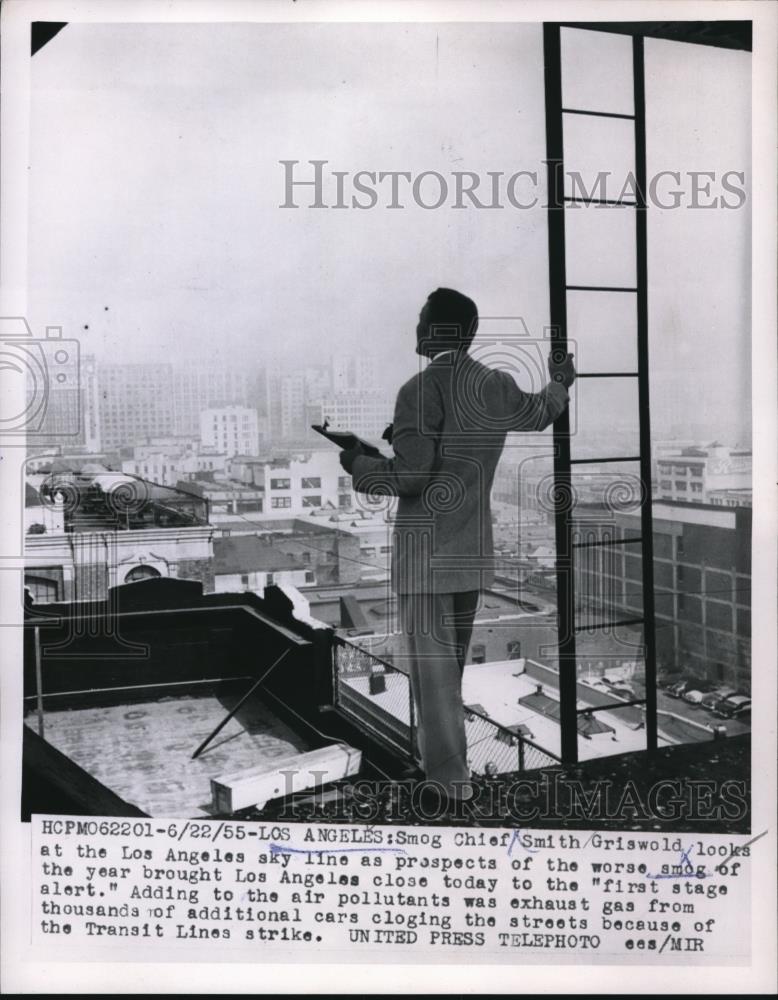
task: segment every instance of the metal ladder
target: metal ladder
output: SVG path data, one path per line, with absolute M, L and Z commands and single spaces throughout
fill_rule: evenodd
M 637 320 L 637 372 L 581 371 L 577 379 L 625 378 L 635 383 L 638 400 L 639 455 L 606 455 L 597 458 L 571 457 L 570 413 L 566 410 L 554 424 L 554 480 L 556 497 L 555 528 L 557 563 L 558 651 L 562 763 L 575 764 L 578 760 L 578 727 L 576 638 L 583 630 L 640 624 L 643 628 L 646 698 L 614 702 L 586 709 L 586 713 L 620 709 L 632 704 L 645 706 L 646 750 L 657 749 L 656 647 L 653 572 L 653 548 L 648 350 L 646 176 L 646 142 L 643 35 L 632 36 L 633 115 L 562 105 L 562 24 L 546 23 L 543 28 L 545 77 L 546 150 L 548 185 L 548 217 L 551 350 L 563 358 L 568 349 L 568 293 L 572 291 L 594 296 L 607 292 L 634 297 Z M 634 120 L 634 175 L 636 182 L 636 201 L 616 201 L 603 198 L 577 198 L 565 194 L 564 131 L 566 119 L 573 115 Z M 636 271 L 634 286 L 618 287 L 567 284 L 565 219 L 572 203 L 581 200 L 635 213 Z M 579 467 L 619 462 L 638 463 L 642 496 L 639 537 L 584 540 L 573 510 L 573 471 Z M 611 545 L 638 545 L 642 556 L 643 615 L 582 626 L 578 620 L 575 587 L 576 561 L 589 550 Z

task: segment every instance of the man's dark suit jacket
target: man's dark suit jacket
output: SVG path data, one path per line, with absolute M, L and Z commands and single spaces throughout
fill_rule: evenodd
M 563 412 L 569 398 L 565 387 L 552 381 L 540 393 L 523 392 L 509 373 L 484 366 L 464 352 L 449 352 L 435 357 L 424 370 L 414 376 L 400 388 L 394 413 L 393 459 L 357 456 L 352 469 L 354 488 L 365 494 L 399 496 L 393 533 L 392 584 L 396 593 L 448 593 L 489 588 L 494 579 L 490 496 L 494 475 L 508 431 L 542 431 Z

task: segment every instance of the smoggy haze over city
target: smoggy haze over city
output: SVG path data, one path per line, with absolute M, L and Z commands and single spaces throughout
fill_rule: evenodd
M 146 362 L 210 358 L 257 372 L 276 362 L 286 371 L 363 351 L 375 356 L 389 395 L 418 367 L 413 351 L 418 310 L 429 291 L 440 284 L 459 288 L 476 299 L 483 316 L 522 316 L 534 336 L 548 323 L 547 213 L 543 208 L 545 146 L 541 28 L 537 25 L 119 25 L 71 24 L 36 55 L 32 66 L 28 317 L 36 336 L 55 323 L 99 361 Z M 649 260 L 653 425 L 660 433 L 681 423 L 735 443 L 750 437 L 750 202 L 739 209 L 650 209 Z M 749 177 L 750 81 L 747 53 L 689 45 L 686 59 L 674 58 L 680 43 L 646 40 L 648 175 L 664 170 L 740 171 Z M 300 209 L 284 208 L 284 159 L 299 159 L 299 178 L 312 178 L 311 159 L 327 159 L 329 170 L 411 171 L 538 172 L 541 198 L 533 210 L 424 209 L 407 198 L 404 210 L 388 210 L 384 202 L 367 211 L 310 208 L 307 189 L 299 188 Z M 590 258 L 606 261 L 609 245 L 587 245 Z M 581 368 L 593 354 L 580 342 L 576 351 Z M 616 316 L 602 322 L 613 337 Z M 480 335 L 487 341 L 493 328 L 485 322 Z

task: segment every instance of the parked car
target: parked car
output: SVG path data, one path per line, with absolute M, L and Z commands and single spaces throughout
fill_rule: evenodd
M 688 688 L 695 683 L 693 679 L 686 678 L 679 681 L 667 688 L 667 694 L 675 698 L 681 698 Z
M 751 707 L 751 697 L 744 695 L 733 695 L 721 700 L 714 709 L 714 713 L 721 718 L 735 719 L 750 715 Z
M 603 683 L 602 679 L 598 677 L 592 677 L 590 678 L 585 676 L 579 679 L 593 689 L 604 692 L 610 692 L 610 688 L 607 684 Z
M 683 694 L 683 700 L 692 705 L 699 705 L 703 702 L 704 696 L 715 688 L 715 683 L 708 681 L 692 683 Z
M 731 699 L 742 697 L 750 698 L 750 694 L 742 690 L 736 689 L 730 691 L 716 702 L 716 706 L 720 706 Z
M 730 696 L 738 693 L 736 689 L 722 686 L 714 689 L 704 694 L 702 700 L 702 706 L 706 709 L 713 710 L 718 702 Z
M 631 700 L 637 698 L 636 692 L 627 682 L 622 679 L 614 680 L 610 678 L 603 676 L 602 681 L 608 693 L 613 694 L 626 700 Z

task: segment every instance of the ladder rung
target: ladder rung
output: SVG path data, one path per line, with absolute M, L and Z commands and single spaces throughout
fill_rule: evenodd
M 588 714 L 607 710 L 623 708 L 633 706 L 646 704 L 646 698 L 642 699 L 637 699 L 621 702 L 608 703 L 604 705 L 594 706 L 577 709 L 577 715 Z
M 570 464 L 574 465 L 628 462 L 640 462 L 640 456 L 628 456 L 626 457 L 612 457 L 590 458 L 570 459 Z
M 562 114 L 573 114 L 586 115 L 598 117 L 614 118 L 630 120 L 634 120 L 636 115 L 632 114 L 602 112 L 580 109 L 562 108 L 561 110 Z
M 584 626 L 575 626 L 574 631 L 576 634 L 583 631 L 596 630 L 612 627 L 617 627 L 638 624 L 644 624 L 644 617 L 606 622 L 600 622 L 591 624 Z
M 573 542 L 573 548 L 588 548 L 641 543 L 642 537 L 636 537 L 634 538 L 629 538 L 613 539 L 589 542 Z M 575 521 L 572 526 L 575 528 Z
M 637 207 L 637 202 L 626 200 L 588 197 L 574 196 L 563 196 L 563 201 L 573 204 L 587 204 L 604 205 L 624 207 Z
M 634 287 L 595 286 L 565 285 L 566 291 L 580 291 L 603 292 L 637 293 L 638 289 Z
M 639 377 L 639 372 L 598 372 L 586 373 L 576 372 L 576 379 L 585 378 L 634 378 Z

